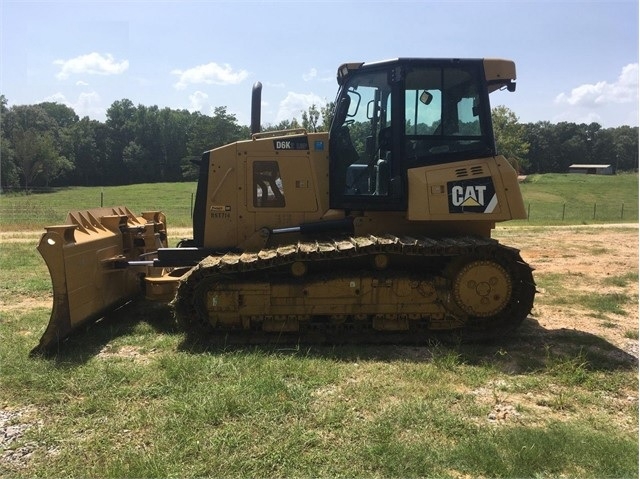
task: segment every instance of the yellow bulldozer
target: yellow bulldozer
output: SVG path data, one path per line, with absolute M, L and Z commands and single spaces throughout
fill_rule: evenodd
M 168 248 L 165 216 L 159 211 L 143 212 L 139 217 L 123 206 L 70 212 L 65 225 L 47 226 L 38 246 L 51 274 L 54 304 L 49 324 L 34 352 L 49 351 L 79 326 L 98 318 L 138 296 L 171 303 L 178 325 L 193 333 L 236 338 L 250 342 L 275 339 L 322 341 L 419 341 L 432 335 L 449 334 L 465 339 L 496 338 L 516 329 L 531 311 L 536 289 L 531 269 L 515 249 L 500 244 L 490 236 L 496 222 L 527 217 L 514 168 L 496 152 L 488 94 L 499 89 L 515 90 L 515 66 L 512 61 L 497 59 L 433 59 L 401 58 L 371 63 L 346 63 L 339 67 L 336 78 L 339 86 L 330 132 L 310 132 L 303 129 L 260 132 L 261 83 L 254 84 L 251 114 L 251 138 L 207 151 L 201 157 L 194 205 L 192 237 Z

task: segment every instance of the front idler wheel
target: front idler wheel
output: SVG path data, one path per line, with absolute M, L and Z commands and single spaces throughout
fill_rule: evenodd
M 454 299 L 458 307 L 471 316 L 485 318 L 493 316 L 501 312 L 510 301 L 512 293 L 512 281 L 509 272 L 496 261 L 480 259 L 465 263 L 454 275 L 452 283 L 452 291 Z

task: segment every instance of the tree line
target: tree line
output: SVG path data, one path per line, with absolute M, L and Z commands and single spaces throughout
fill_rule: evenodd
M 492 109 L 492 119 L 498 152 L 505 156 L 523 173 L 563 173 L 568 171 L 570 164 L 607 164 L 612 166 L 615 171 L 638 171 L 639 132 L 638 127 L 624 126 L 603 129 L 600 124 L 593 122 L 588 124 L 567 122 L 552 123 L 548 121 L 541 121 L 533 123 L 520 123 L 515 113 L 502 105 Z
M 135 105 L 128 99 L 116 101 L 107 109 L 105 122 L 79 117 L 72 108 L 53 102 L 7 107 L 7 99 L 0 94 L 0 185 L 3 189 L 60 186 L 98 186 L 158 182 L 192 181 L 197 178 L 197 170 L 192 160 L 199 159 L 203 152 L 250 136 L 250 127 L 239 124 L 235 116 L 224 107 L 215 108 L 212 115 L 154 106 Z M 587 124 L 538 122 L 531 124 L 521 124 L 515 114 L 505 107 L 497 107 L 492 110 L 498 151 L 506 156 L 524 173 L 565 172 L 572 163 L 606 163 L 618 170 L 638 170 L 638 128 L 626 126 L 604 129 L 597 123 Z M 319 108 L 315 105 L 301 113 L 301 120 L 294 119 L 263 127 L 264 131 L 303 128 L 312 131 L 328 131 L 334 106 L 330 103 Z

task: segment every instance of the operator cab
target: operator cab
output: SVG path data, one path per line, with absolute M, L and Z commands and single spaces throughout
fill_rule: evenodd
M 510 90 L 515 89 L 515 68 L 512 61 L 496 60 L 466 59 L 462 60 L 422 59 L 397 59 L 369 64 L 359 63 L 342 65 L 338 71 L 339 90 L 336 101 L 336 109 L 330 132 L 330 157 L 331 207 L 339 209 L 403 211 L 407 209 L 407 169 L 416 167 L 453 162 L 496 155 L 495 144 L 491 122 L 491 112 L 488 95 L 490 91 L 506 86 Z

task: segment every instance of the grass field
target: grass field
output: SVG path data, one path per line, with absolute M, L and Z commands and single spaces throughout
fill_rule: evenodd
M 637 477 L 637 370 L 632 363 L 616 357 L 608 343 L 567 332 L 541 344 L 527 327 L 519 340 L 477 345 L 374 346 L 348 347 L 214 347 L 187 341 L 171 324 L 164 309 L 139 302 L 72 338 L 54 359 L 28 358 L 28 350 L 35 344 L 49 309 L 39 306 L 2 311 L 0 357 L 2 367 L 0 425 L 22 432 L 3 444 L 0 477 L 337 477 Z M 37 283 L 14 296 L 32 298 L 40 287 Z M 30 265 L 14 266 L 14 273 L 22 274 Z
M 26 231 L 0 237 L 0 477 L 364 477 L 534 477 L 617 478 L 638 477 L 638 361 L 598 336 L 569 329 L 547 332 L 528 319 L 517 337 L 484 344 L 442 344 L 341 347 L 295 345 L 245 348 L 216 346 L 188 338 L 173 325 L 168 307 L 141 302 L 133 303 L 73 336 L 53 358 L 29 357 L 49 318 L 51 299 L 48 271 L 35 249 L 42 224 L 4 222 L 1 231 L 19 228 Z M 545 287 L 544 304 L 569 310 L 590 309 L 602 322 L 620 314 L 631 297 L 613 293 L 587 296 L 569 286 L 576 276 L 546 275 L 537 281 Z M 194 185 L 145 185 L 104 191 L 105 204 L 125 204 L 133 209 L 171 208 L 186 202 L 168 226 L 189 226 L 189 197 Z M 42 210 L 62 202 L 91 201 L 101 189 L 72 189 L 50 194 L 0 198 L 0 209 L 20 201 Z M 522 188 L 527 198 L 554 194 L 553 204 L 579 193 L 569 187 L 574 177 L 531 178 Z M 601 201 L 596 193 L 605 186 L 619 193 L 606 199 L 613 202 L 637 194 L 637 174 L 617 185 L 604 178 L 581 188 L 595 191 L 580 201 Z M 638 270 L 613 273 L 603 287 L 620 288 L 638 280 Z M 500 233 L 517 246 L 519 227 Z M 540 227 L 540 237 L 548 238 L 553 228 Z M 154 204 L 140 204 L 154 191 Z M 637 341 L 637 329 L 628 335 Z M 60 222 L 52 211 L 51 222 Z M 605 251 L 584 253 L 606 255 Z
M 547 174 L 545 175 L 531 175 L 520 185 L 526 207 L 529 213 L 528 224 L 585 224 L 605 222 L 638 222 L 638 174 L 622 174 L 611 176 L 567 174 Z

